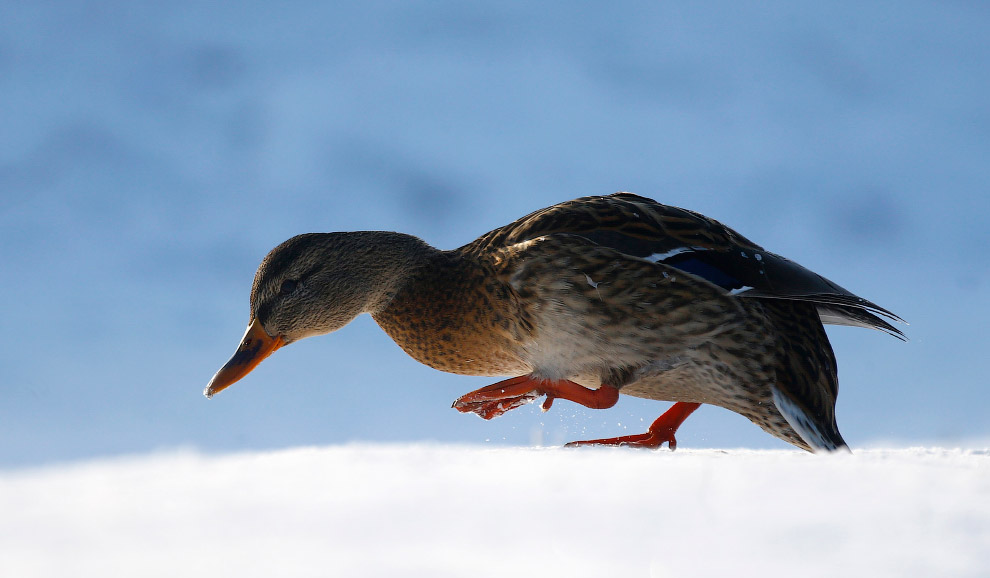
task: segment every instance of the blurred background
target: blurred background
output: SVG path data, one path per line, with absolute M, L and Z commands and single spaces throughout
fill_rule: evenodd
M 990 106 L 990 4 L 955 2 L 713 2 L 688 5 L 672 2 L 315 2 L 2 2 L 0 11 L 0 468 L 181 447 L 211 452 L 361 441 L 421 441 L 529 445 L 641 432 L 667 405 L 628 398 L 604 412 L 559 402 L 545 415 L 532 405 L 489 422 L 449 409 L 455 397 L 496 380 L 441 374 L 408 358 L 366 315 L 340 332 L 283 348 L 235 386 L 207 402 L 200 391 L 234 350 L 247 324 L 249 284 L 266 251 L 295 233 L 376 228 L 412 233 L 441 248 L 454 248 L 533 210 L 578 196 L 627 190 L 703 213 L 908 319 L 907 344 L 872 330 L 829 328 L 840 367 L 839 425 L 849 445 L 976 444 L 990 439 L 987 328 L 990 317 Z M 677 434 L 682 447 L 787 448 L 739 415 L 705 406 Z

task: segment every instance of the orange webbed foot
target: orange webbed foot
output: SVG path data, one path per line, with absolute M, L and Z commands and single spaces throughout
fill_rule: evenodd
M 651 449 L 656 449 L 667 443 L 670 450 L 675 450 L 677 445 L 675 437 L 675 432 L 687 417 L 702 404 L 690 402 L 678 402 L 657 419 L 650 427 L 647 433 L 609 438 L 572 442 L 565 445 L 571 447 L 591 445 L 627 446 Z
M 566 399 L 594 409 L 603 409 L 614 406 L 617 401 L 619 393 L 617 388 L 603 384 L 598 389 L 593 390 L 568 380 L 544 381 L 527 375 L 508 379 L 466 394 L 455 400 L 452 407 L 461 412 L 473 412 L 485 419 L 492 419 L 510 410 L 532 402 L 546 394 L 546 399 L 541 406 L 544 411 L 548 411 L 556 398 Z

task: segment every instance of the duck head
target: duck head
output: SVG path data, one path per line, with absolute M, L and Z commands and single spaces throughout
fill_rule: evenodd
M 430 246 L 413 237 L 397 233 L 377 232 L 351 232 L 347 233 L 313 233 L 296 236 L 276 247 L 264 258 L 255 275 L 250 297 L 251 309 L 248 327 L 234 355 L 213 377 L 204 392 L 208 398 L 241 379 L 277 349 L 306 337 L 330 333 L 345 326 L 361 313 L 378 311 L 389 299 L 415 254 Z

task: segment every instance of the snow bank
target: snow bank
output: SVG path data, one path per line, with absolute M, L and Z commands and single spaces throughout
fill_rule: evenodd
M 621 449 L 533 449 L 414 445 L 356 445 L 215 456 L 181 452 L 0 473 L 0 566 L 5 576 L 528 576 L 937 576 L 990 576 L 990 450 L 913 449 L 860 451 L 853 455 L 815 456 L 794 451 L 690 450 L 649 452 Z

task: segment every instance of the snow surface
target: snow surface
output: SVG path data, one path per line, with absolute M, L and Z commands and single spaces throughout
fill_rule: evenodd
M 690 450 L 648 452 L 623 449 L 484 448 L 459 445 L 339 445 L 214 456 L 186 451 L 2 472 L 0 478 L 0 563 L 4 576 L 32 577 L 53 576 L 652 576 L 990 576 L 990 450 L 914 449 L 861 450 L 854 454 L 814 455 L 788 450 Z

